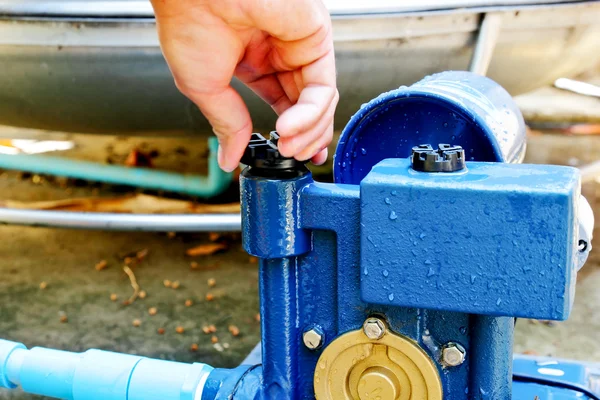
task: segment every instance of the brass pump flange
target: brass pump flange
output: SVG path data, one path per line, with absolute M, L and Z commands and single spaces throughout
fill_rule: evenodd
M 326 347 L 318 361 L 314 376 L 314 388 L 316 400 L 443 400 L 443 390 L 438 371 L 433 361 L 413 340 L 390 331 L 382 320 L 375 318 L 369 318 L 361 330 L 349 332 L 339 337 Z

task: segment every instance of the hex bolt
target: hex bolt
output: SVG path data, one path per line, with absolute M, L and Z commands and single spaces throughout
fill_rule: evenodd
M 385 335 L 386 331 L 386 326 L 384 322 L 379 318 L 371 317 L 366 320 L 363 325 L 363 332 L 369 339 L 374 340 L 379 340 Z
M 464 348 L 460 344 L 451 342 L 443 346 L 442 353 L 442 364 L 447 367 L 455 367 L 461 365 L 465 360 L 466 356 L 466 352 Z
M 306 347 L 310 350 L 315 350 L 319 349 L 322 345 L 324 340 L 324 334 L 322 328 L 318 326 L 313 326 L 309 329 L 303 333 L 303 342 Z

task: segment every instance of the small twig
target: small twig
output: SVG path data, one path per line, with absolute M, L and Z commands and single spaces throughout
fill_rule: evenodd
M 133 272 L 130 267 L 126 266 L 123 266 L 123 269 L 130 279 L 131 285 L 134 291 L 131 297 L 127 300 L 125 302 L 126 305 L 132 304 L 139 296 L 140 290 L 140 288 L 134 273 Z

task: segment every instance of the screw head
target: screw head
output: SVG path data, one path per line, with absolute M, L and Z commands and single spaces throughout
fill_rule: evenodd
M 363 332 L 369 339 L 374 340 L 379 340 L 385 335 L 386 331 L 386 326 L 384 322 L 379 318 L 371 317 L 366 320 L 363 325 Z
M 461 365 L 465 361 L 466 353 L 465 349 L 461 345 L 457 343 L 448 343 L 443 347 L 442 352 L 442 362 L 445 366 L 449 367 L 453 367 Z
M 320 348 L 323 344 L 324 334 L 321 328 L 317 326 L 315 326 L 307 330 L 303 334 L 303 342 L 306 347 L 310 350 L 316 350 Z

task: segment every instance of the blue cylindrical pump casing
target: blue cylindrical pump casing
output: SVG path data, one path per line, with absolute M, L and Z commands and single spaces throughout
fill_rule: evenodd
M 526 132 L 522 114 L 509 94 L 499 85 L 490 79 L 469 72 L 453 71 L 429 76 L 409 87 L 402 87 L 383 94 L 364 105 L 351 119 L 342 133 L 334 157 L 334 178 L 336 183 L 358 184 L 380 160 L 391 158 L 405 158 L 410 156 L 412 147 L 422 144 L 436 145 L 443 143 L 463 146 L 468 160 L 515 163 L 522 162 L 526 148 Z
M 301 189 L 313 181 L 312 176 L 308 171 L 299 171 L 292 177 L 285 179 L 262 177 L 253 175 L 252 168 L 247 168 L 242 173 L 240 180 L 242 227 L 242 239 L 244 249 L 250 254 L 260 258 L 273 259 L 296 256 L 307 253 L 311 250 L 311 233 L 301 228 L 299 208 Z

